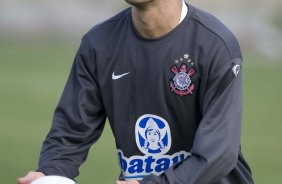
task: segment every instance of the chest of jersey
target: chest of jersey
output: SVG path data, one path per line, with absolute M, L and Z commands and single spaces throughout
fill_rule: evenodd
M 192 147 L 196 130 L 201 118 L 199 106 L 199 95 L 200 73 L 194 55 L 194 51 L 190 49 L 193 47 L 189 42 L 168 40 L 164 42 L 147 43 L 125 38 L 122 42 L 118 42 L 108 51 L 103 51 L 103 53 L 97 54 L 98 79 L 103 100 L 111 127 L 115 136 L 119 160 L 126 177 L 136 177 L 152 173 L 159 174 L 172 165 L 181 161 L 189 156 L 189 152 Z

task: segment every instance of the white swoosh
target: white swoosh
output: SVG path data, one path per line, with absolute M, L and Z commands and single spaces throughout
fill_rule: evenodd
M 124 76 L 129 74 L 130 72 L 125 73 L 120 75 L 115 75 L 113 71 L 112 75 L 112 79 L 115 80 L 122 78 Z

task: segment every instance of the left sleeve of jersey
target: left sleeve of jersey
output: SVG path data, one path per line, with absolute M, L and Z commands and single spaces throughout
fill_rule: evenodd
M 193 147 L 190 152 L 193 155 L 180 164 L 171 167 L 160 176 L 150 175 L 144 178 L 141 184 L 151 184 L 155 183 L 170 184 L 200 184 L 215 183 L 227 175 L 235 166 L 237 162 L 240 149 L 240 137 L 242 117 L 242 73 L 241 69 L 242 61 L 241 57 L 230 61 L 221 61 L 217 63 L 210 69 L 209 76 L 204 95 L 203 100 L 202 112 L 203 116 L 196 132 Z
M 90 146 L 96 142 L 102 133 L 104 127 L 106 116 L 103 103 L 100 92 L 99 84 L 96 76 L 95 52 L 91 50 L 88 39 L 84 38 L 74 60 L 65 88 L 55 111 L 51 128 L 42 146 L 40 155 L 39 164 L 37 171 L 41 171 L 46 175 L 60 175 L 72 178 L 76 177 L 79 173 L 79 167 L 86 159 Z

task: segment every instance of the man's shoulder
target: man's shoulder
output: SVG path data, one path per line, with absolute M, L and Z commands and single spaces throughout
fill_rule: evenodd
M 192 6 L 193 10 L 193 14 L 192 18 L 194 22 L 195 22 L 205 30 L 206 34 L 210 34 L 220 38 L 218 39 L 222 41 L 229 51 L 232 58 L 239 58 L 241 57 L 241 53 L 240 48 L 238 41 L 232 32 L 217 18 L 211 14 L 198 8 Z
M 91 29 L 90 30 L 89 32 L 96 31 L 100 29 L 104 29 L 102 28 L 113 26 L 121 21 L 125 18 L 130 14 L 131 14 L 131 12 L 130 8 L 128 8 L 122 11 L 110 18 L 98 24 Z
M 102 39 L 110 37 L 110 36 L 116 34 L 114 33 L 120 31 L 123 26 L 124 26 L 126 21 L 128 21 L 128 17 L 130 16 L 131 12 L 130 8 L 128 8 L 122 11 L 110 18 L 96 25 L 89 30 L 84 36 L 84 38 L 87 37 L 87 38 L 92 40 L 93 39 L 97 41 Z

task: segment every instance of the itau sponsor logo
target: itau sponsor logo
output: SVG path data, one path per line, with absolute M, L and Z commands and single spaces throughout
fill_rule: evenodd
M 135 129 L 135 136 L 136 144 L 139 149 L 144 155 L 135 155 L 128 158 L 125 156 L 122 150 L 118 149 L 118 157 L 123 176 L 127 180 L 133 179 L 142 180 L 146 176 L 151 173 L 159 175 L 169 168 L 169 167 L 182 161 L 187 158 L 190 154 L 189 152 L 183 151 L 178 152 L 171 155 L 165 155 L 170 150 L 172 141 L 171 138 L 171 133 L 169 125 L 165 119 L 161 117 L 155 115 L 149 114 L 145 114 L 139 118 L 136 122 Z

